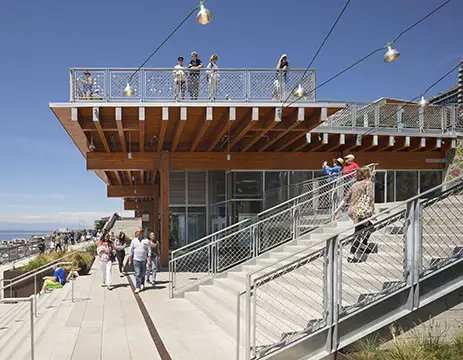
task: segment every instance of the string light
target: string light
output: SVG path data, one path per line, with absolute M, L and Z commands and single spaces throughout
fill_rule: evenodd
M 392 43 L 388 43 L 386 46 L 388 50 L 386 52 L 384 56 L 384 62 L 390 63 L 398 59 L 400 55 L 400 52 L 395 49 L 392 48 Z

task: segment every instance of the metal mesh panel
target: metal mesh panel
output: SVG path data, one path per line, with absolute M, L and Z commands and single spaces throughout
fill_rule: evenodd
M 246 229 L 239 231 L 233 234 L 217 243 L 218 255 L 218 264 L 217 271 L 220 272 L 235 265 L 243 262 L 252 257 L 252 246 L 253 244 L 252 239 L 254 230 L 252 226 Z
M 174 99 L 174 75 L 173 70 L 144 70 L 144 80 L 145 84 L 144 95 L 146 99 Z
M 292 209 L 288 209 L 284 211 L 269 218 L 265 221 L 261 223 L 258 228 L 259 234 L 259 254 L 279 244 L 281 244 L 293 238 L 292 223 Z
M 376 109 L 378 105 L 374 104 L 362 105 L 364 104 L 358 104 L 356 110 L 356 126 L 359 127 L 375 127 L 376 123 L 375 122 L 375 117 Z
M 428 106 L 430 107 L 425 108 L 423 112 L 423 128 L 426 129 L 435 129 L 440 130 L 442 127 L 442 121 L 441 108 L 436 106 Z
M 348 314 L 358 308 L 372 302 L 405 284 L 404 257 L 405 230 L 407 223 L 406 210 L 377 223 L 372 223 L 360 231 L 351 235 L 340 242 L 339 255 L 341 274 L 341 293 L 340 297 L 341 305 L 341 317 Z M 355 254 L 359 262 L 348 262 L 350 254 Z
M 105 71 L 95 71 L 74 71 L 71 78 L 72 84 L 72 93 L 73 99 L 78 100 L 99 100 L 105 98 L 106 96 Z
M 403 118 L 402 123 L 398 123 L 398 112 L 402 113 L 402 117 L 403 116 L 405 108 L 401 109 L 402 105 L 385 104 L 381 104 L 379 107 L 379 118 L 378 127 L 383 128 L 397 128 L 399 129 L 403 127 Z
M 177 274 L 173 279 L 173 289 L 181 288 L 185 288 L 192 284 L 196 283 L 199 280 L 209 277 L 212 270 L 212 263 L 213 259 L 211 249 L 209 246 L 204 246 L 189 253 L 188 256 L 182 256 L 176 259 L 176 261 L 172 264 L 173 268 L 171 270 Z
M 290 343 L 317 330 L 326 324 L 325 297 L 325 253 L 323 249 L 312 254 L 304 260 L 293 262 L 280 271 L 264 276 L 256 281 L 254 287 L 253 308 L 255 319 L 253 330 L 255 335 L 253 341 L 253 350 L 261 356 L 268 351 Z
M 440 198 L 435 198 L 425 201 L 422 206 L 422 224 L 421 228 L 422 240 L 422 274 L 426 274 L 462 256 L 463 254 L 463 227 L 461 224 L 461 219 L 463 215 L 463 186 L 459 186 L 442 194 Z
M 127 99 L 124 93 L 124 90 L 129 83 L 133 92 L 133 96 L 129 97 L 129 99 L 139 99 L 142 93 L 141 88 L 142 86 L 141 81 L 142 75 L 139 71 L 134 75 L 134 71 L 118 71 L 112 70 L 109 75 L 110 97 L 114 99 Z

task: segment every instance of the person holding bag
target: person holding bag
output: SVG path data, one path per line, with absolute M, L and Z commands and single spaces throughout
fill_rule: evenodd
M 360 232 L 354 240 L 347 262 L 363 262 L 362 255 L 368 251 L 368 241 L 371 234 L 369 232 L 361 231 L 373 224 L 370 221 L 362 222 L 374 215 L 374 198 L 373 183 L 371 179 L 372 176 L 370 168 L 366 167 L 362 167 L 357 172 L 356 177 L 356 181 L 346 195 L 337 209 L 335 210 L 334 214 L 335 218 L 346 203 L 349 203 L 348 215 L 352 220 L 354 224 L 363 223 L 355 227 L 355 233 Z M 359 249 L 361 250 L 359 254 Z
M 97 253 L 100 263 L 100 268 L 102 272 L 102 286 L 105 287 L 107 286 L 108 290 L 112 290 L 112 264 L 115 260 L 115 251 L 113 243 L 110 240 L 110 234 L 106 234 L 100 241 L 97 246 Z

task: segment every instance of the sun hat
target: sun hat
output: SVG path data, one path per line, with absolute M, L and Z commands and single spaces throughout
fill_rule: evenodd
M 342 158 L 338 158 L 335 160 L 343 166 L 345 165 L 344 160 Z
M 345 156 L 344 159 L 347 160 L 354 160 L 355 158 L 356 157 L 352 154 L 349 154 Z
M 196 55 L 197 57 L 198 53 L 196 51 L 192 51 L 191 54 L 191 56 Z

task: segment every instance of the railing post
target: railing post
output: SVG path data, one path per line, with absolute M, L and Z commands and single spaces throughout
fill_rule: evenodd
M 339 308 L 339 304 L 341 284 L 341 278 L 336 275 L 339 273 L 338 264 L 339 266 L 338 249 L 338 238 L 336 236 L 327 240 L 324 257 L 324 287 L 323 302 L 324 312 L 326 319 L 326 324 L 329 328 L 328 335 L 325 346 L 326 350 L 329 352 L 336 350 L 337 346 L 337 328 Z
M 297 239 L 299 237 L 300 211 L 300 206 L 297 199 L 296 198 L 293 202 L 292 211 L 292 226 L 293 240 Z
M 145 98 L 145 71 L 146 70 L 142 69 L 140 71 L 140 77 L 141 81 L 139 82 L 140 92 L 140 101 L 143 102 Z
M 251 340 L 250 336 L 251 332 L 251 278 L 250 274 L 246 274 L 246 305 L 245 303 L 246 309 L 246 317 L 245 340 L 245 360 L 249 360 L 250 359 L 251 351 Z
M 407 285 L 410 287 L 410 291 L 408 301 L 408 306 L 409 310 L 413 310 L 417 308 L 419 297 L 419 276 L 421 268 L 421 245 L 420 210 L 421 205 L 418 199 L 407 204 L 406 232 L 405 247 L 405 265 L 404 274 Z
M 239 360 L 240 358 L 240 315 L 241 311 L 240 306 L 240 292 L 237 292 L 236 295 L 237 299 L 235 300 L 237 301 L 236 306 L 237 311 L 236 324 L 236 360 Z
M 34 304 L 35 300 L 33 296 L 31 296 L 30 299 L 30 329 L 31 353 L 31 360 L 35 360 L 35 353 L 34 336 L 35 338 L 34 329 Z
M 70 71 L 70 102 L 74 102 L 75 101 L 74 90 L 74 84 L 73 80 L 74 76 L 74 71 L 72 68 Z
M 402 120 L 402 105 L 397 105 L 396 116 L 396 126 L 399 133 L 401 131 L 403 127 Z
M 419 107 L 418 110 L 419 128 L 420 132 L 423 132 L 424 128 L 424 110 L 426 110 L 422 107 Z
M 351 116 L 352 124 L 351 124 L 353 129 L 357 128 L 356 127 L 357 110 L 355 104 L 351 104 Z
M 34 272 L 34 311 L 36 317 L 37 315 L 37 286 L 36 275 Z
M 378 102 L 374 107 L 374 121 L 376 130 L 378 130 L 380 125 L 380 105 Z
M 441 125 L 441 129 L 442 133 L 444 133 L 446 132 L 445 123 L 445 108 L 441 107 L 443 108 L 440 108 L 440 113 Z
M 110 71 L 109 69 L 105 69 L 104 72 L 104 78 L 105 94 L 104 96 L 106 101 L 110 100 L 111 96 L 111 86 Z

